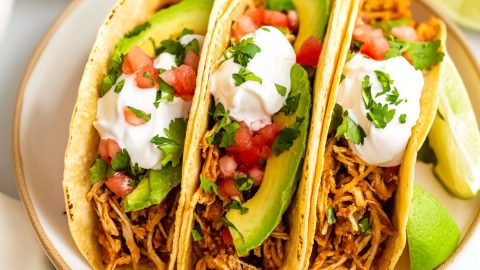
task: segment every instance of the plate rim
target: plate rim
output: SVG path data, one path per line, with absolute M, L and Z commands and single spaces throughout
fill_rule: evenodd
M 57 269 L 71 269 L 47 235 L 41 224 L 39 219 L 35 211 L 26 183 L 23 167 L 23 162 L 20 149 L 20 132 L 21 114 L 23 107 L 23 100 L 26 87 L 37 64 L 40 57 L 44 52 L 52 37 L 65 20 L 78 6 L 83 0 L 72 0 L 50 26 L 48 30 L 36 47 L 22 76 L 17 92 L 14 107 L 14 113 L 12 127 L 12 157 L 14 166 L 16 186 L 24 207 L 29 217 L 31 223 L 42 246 L 50 260 Z M 414 0 L 444 22 L 449 32 L 459 40 L 460 45 L 474 66 L 474 71 L 480 79 L 480 65 L 473 53 L 469 44 L 458 26 L 445 16 L 440 15 L 438 9 L 423 0 Z M 464 236 L 461 242 L 457 247 L 454 252 L 438 269 L 444 269 L 451 265 L 464 250 L 469 242 L 473 234 L 480 229 L 480 207 Z

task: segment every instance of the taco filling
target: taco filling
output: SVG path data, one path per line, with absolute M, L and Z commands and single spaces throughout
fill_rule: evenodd
M 176 39 L 162 40 L 155 50 L 156 58 L 151 58 L 138 46 L 133 47 L 126 54 L 114 59 L 109 73 L 105 79 L 98 103 L 97 118 L 94 125 L 100 136 L 97 159 L 91 167 L 89 180 L 92 186 L 86 198 L 91 201 L 100 221 L 100 225 L 96 231 L 99 243 L 103 249 L 103 260 L 108 270 L 120 265 L 131 265 L 136 270 L 141 260 L 163 269 L 168 263 L 172 249 L 175 215 L 178 206 L 179 186 L 181 179 L 181 168 L 187 120 L 196 84 L 196 72 L 199 62 L 199 53 L 202 47 L 204 37 L 185 28 Z
M 439 29 L 435 20 L 418 24 L 412 20 L 407 1 L 364 1 L 354 30 L 349 54 L 340 80 L 324 155 L 324 163 L 318 199 L 314 251 L 310 269 L 363 269 L 378 268 L 377 261 L 385 250 L 386 241 L 400 229 L 395 227 L 392 221 L 392 199 L 397 189 L 399 181 L 399 171 L 412 130 L 420 114 L 420 99 L 428 71 L 442 60 L 443 54 L 440 50 L 441 41 L 432 39 L 438 35 Z
M 313 69 L 317 64 L 322 46 L 318 38 L 311 36 L 304 41 L 297 55 L 293 47 L 298 29 L 298 16 L 292 5 L 291 10 L 274 10 L 260 6 L 247 9 L 245 13 L 234 21 L 231 30 L 233 38 L 211 77 L 211 91 L 215 104 L 210 111 L 210 128 L 203 137 L 201 144 L 204 162 L 200 178 L 200 185 L 193 199 L 197 204 L 194 213 L 194 223 L 191 237 L 193 241 L 192 254 L 195 269 L 276 269 L 284 265 L 284 246 L 289 237 L 288 225 L 282 217 L 294 193 L 300 174 L 302 158 L 304 154 L 311 107 L 310 82 L 307 73 L 301 64 Z

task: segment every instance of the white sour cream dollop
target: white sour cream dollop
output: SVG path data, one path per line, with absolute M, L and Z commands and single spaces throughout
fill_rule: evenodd
M 420 113 L 420 98 L 424 83 L 422 72 L 415 69 L 405 58 L 400 56 L 385 60 L 379 61 L 368 58 L 358 53 L 346 64 L 343 73 L 345 77 L 340 84 L 337 96 L 337 103 L 342 106 L 344 110 L 348 110 L 349 116 L 353 121 L 362 127 L 366 134 L 363 144 L 355 144 L 349 141 L 349 145 L 352 149 L 361 159 L 370 164 L 385 167 L 395 166 L 400 164 L 403 158 L 406 147 L 411 134 L 411 129 L 415 125 Z M 395 109 L 395 115 L 392 121 L 387 124 L 385 128 L 377 128 L 366 116 L 368 111 L 362 98 L 362 83 L 367 74 L 370 79 L 372 96 L 375 102 L 383 104 L 388 104 L 389 108 Z M 387 94 L 376 97 L 383 89 L 374 71 L 379 70 L 388 74 L 393 81 L 392 90 L 395 86 L 399 93 L 399 99 L 407 100 L 397 105 L 391 105 L 385 100 Z M 402 124 L 399 120 L 401 114 L 406 114 L 406 122 Z
M 237 121 L 243 121 L 254 131 L 258 130 L 264 126 L 271 123 L 272 115 L 279 111 L 283 105 L 290 92 L 291 86 L 290 72 L 292 67 L 296 61 L 296 55 L 292 46 L 287 39 L 277 28 L 268 26 L 259 29 L 254 32 L 243 37 L 242 39 L 253 38 L 254 42 L 261 50 L 251 59 L 246 68 L 253 73 L 262 79 L 262 83 L 254 81 L 247 81 L 236 87 L 232 74 L 238 73 L 242 66 L 229 59 L 221 64 L 214 73 L 212 79 L 212 89 L 211 91 L 216 103 L 222 103 L 226 110 L 230 110 L 230 116 Z M 283 96 L 278 93 L 275 83 L 286 88 L 286 94 Z
M 120 93 L 114 93 L 115 85 L 102 97 L 98 99 L 97 115 L 97 119 L 94 125 L 102 139 L 112 139 L 116 141 L 122 149 L 127 149 L 132 162 L 137 164 L 144 169 L 154 169 L 158 170 L 162 168 L 163 152 L 157 148 L 155 144 L 151 143 L 151 139 L 155 136 L 166 137 L 164 129 L 169 127 L 170 122 L 177 118 L 187 119 L 189 114 L 191 103 L 175 96 L 172 102 L 164 101 L 160 102 L 157 109 L 154 105 L 156 98 L 157 89 L 153 88 L 147 89 L 140 89 L 137 85 L 135 79 L 135 75 L 129 75 L 123 74 L 117 81 L 117 83 L 124 79 L 125 83 Z M 135 126 L 128 124 L 125 120 L 123 110 L 127 105 L 151 115 L 151 119 L 143 125 Z M 177 67 L 175 60 L 175 55 L 167 53 L 161 53 L 154 61 L 154 67 L 158 69 L 162 68 L 168 70 Z M 203 44 L 203 36 L 199 35 L 186 35 L 180 38 L 180 43 L 184 46 L 194 39 L 198 39 L 200 51 Z

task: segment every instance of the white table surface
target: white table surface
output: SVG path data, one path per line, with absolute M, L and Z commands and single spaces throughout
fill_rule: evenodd
M 0 37 L 0 132 L 0 193 L 3 193 L 15 199 L 19 198 L 15 182 L 15 177 L 12 158 L 12 123 L 15 101 L 18 88 L 25 69 L 32 55 L 38 44 L 53 22 L 70 2 L 69 0 L 15 0 L 9 24 L 7 26 L 4 37 Z M 480 32 L 476 32 L 466 29 L 462 29 L 470 45 L 478 60 L 480 61 Z

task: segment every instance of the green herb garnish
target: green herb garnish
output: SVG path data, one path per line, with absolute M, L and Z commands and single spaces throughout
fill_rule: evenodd
M 401 55 L 404 53 L 408 53 L 412 60 L 415 69 L 420 70 L 430 70 L 433 65 L 440 63 L 443 59 L 444 53 L 439 50 L 440 49 L 441 41 L 440 40 L 436 40 L 428 42 L 415 42 L 403 41 L 394 39 L 389 41 L 390 48 L 385 55 L 385 59 L 387 59 Z
M 231 47 L 227 49 L 226 54 L 226 59 L 228 59 L 233 58 L 234 62 L 243 66 L 244 67 L 246 67 L 249 62 L 257 53 L 261 51 L 260 47 L 257 46 L 254 42 L 253 38 L 249 38 L 243 39 L 238 43 Z
M 328 206 L 327 215 L 327 222 L 330 226 L 331 225 L 336 223 L 335 213 L 335 211 L 334 207 L 330 206 Z
M 151 142 L 155 144 L 162 151 L 164 155 L 162 160 L 162 164 L 164 167 L 167 163 L 171 162 L 173 167 L 177 166 L 180 163 L 183 152 L 186 130 L 186 120 L 182 118 L 176 118 L 169 123 L 169 129 L 165 128 L 164 130 L 166 137 L 161 137 L 157 135 L 151 139 Z
M 242 84 L 247 81 L 255 81 L 261 84 L 262 84 L 262 79 L 246 68 L 245 67 L 241 67 L 238 73 L 233 73 L 232 76 L 235 82 L 235 86 L 239 86 Z
M 224 209 L 234 209 L 239 210 L 241 215 L 242 215 L 248 212 L 249 209 L 245 207 L 244 208 L 240 202 L 236 200 L 232 200 L 232 202 L 224 206 Z
M 143 111 L 135 108 L 131 106 L 127 106 L 128 109 L 135 114 L 135 116 L 146 121 L 147 123 L 151 118 L 151 114 L 147 114 Z
M 200 176 L 200 188 L 201 188 L 207 193 L 212 193 L 212 190 L 216 195 L 220 196 L 217 184 L 215 182 L 208 179 L 201 175 Z
M 275 86 L 277 91 L 281 96 L 285 96 L 286 95 L 287 89 L 286 87 L 275 83 Z

